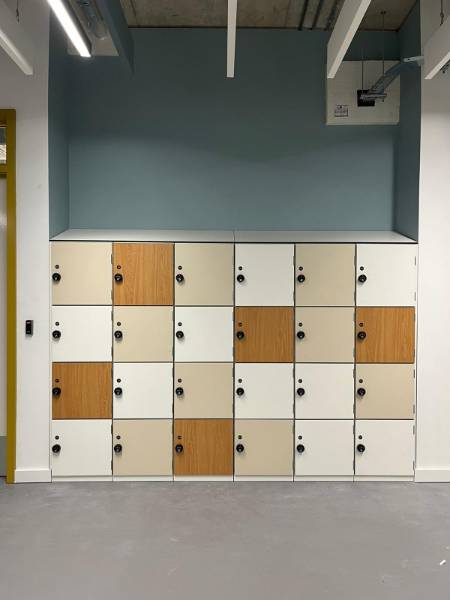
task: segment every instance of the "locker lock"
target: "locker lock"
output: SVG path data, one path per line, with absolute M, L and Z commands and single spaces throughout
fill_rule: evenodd
M 305 332 L 300 330 L 300 331 L 297 332 L 297 337 L 300 341 L 301 340 L 305 338 Z
M 184 338 L 184 334 L 183 331 L 179 330 L 178 330 L 175 335 L 176 335 L 177 339 L 182 339 Z
M 362 397 L 366 394 L 366 390 L 362 387 L 357 389 L 357 394 L 361 397 Z
M 61 395 L 61 388 L 59 387 L 53 387 L 52 391 L 52 395 L 56 397 Z
M 53 338 L 56 339 L 60 339 L 61 337 L 61 332 L 58 330 L 54 330 L 52 333 Z
M 175 390 L 175 394 L 179 397 L 183 395 L 184 395 L 184 389 L 181 387 L 177 387 Z
M 179 273 L 176 276 L 176 280 L 179 284 L 180 283 L 184 282 L 185 279 L 183 274 Z
M 123 338 L 123 334 L 122 331 L 118 330 L 117 329 L 114 333 L 114 337 L 118 340 Z
M 59 454 L 61 450 L 61 448 L 60 444 L 55 444 L 52 446 L 52 450 L 53 454 Z
M 296 448 L 298 453 L 302 454 L 305 450 L 305 446 L 302 444 L 298 444 Z
M 236 280 L 240 283 L 244 282 L 245 280 L 245 276 L 241 273 L 237 275 Z
M 237 330 L 236 336 L 238 340 L 242 340 L 245 336 L 245 335 L 244 331 L 240 330 L 238 332 Z
M 365 449 L 365 445 L 361 444 L 358 444 L 357 447 L 357 451 L 360 453 L 364 453 Z
M 297 277 L 297 279 L 298 283 L 302 283 L 305 282 L 306 278 L 304 274 L 299 274 Z
M 123 275 L 119 273 L 116 273 L 114 276 L 115 281 L 118 283 L 124 282 L 123 281 Z
M 121 444 L 118 444 L 114 445 L 114 451 L 116 454 L 120 454 L 122 451 L 122 446 Z
M 303 396 L 305 393 L 305 389 L 303 387 L 299 387 L 298 389 L 297 387 L 297 395 L 299 396 Z
M 367 280 L 367 276 L 365 274 L 361 274 L 360 276 L 359 274 L 358 281 L 361 283 L 365 283 Z
M 244 393 L 244 388 L 240 387 L 239 386 L 236 390 L 236 394 L 239 396 L 242 396 Z
M 181 454 L 182 453 L 184 449 L 182 444 L 177 444 L 175 447 L 175 451 L 177 454 Z
M 362 331 L 359 331 L 357 335 L 358 339 L 363 340 L 367 337 L 367 336 L 366 332 Z
M 122 388 L 121 387 L 118 387 L 114 388 L 114 394 L 117 396 L 121 396 L 123 392 Z
M 52 280 L 57 283 L 58 282 L 61 280 L 61 274 L 57 272 L 56 272 L 52 274 Z
M 239 454 L 240 453 L 244 452 L 245 448 L 243 444 L 237 444 L 236 446 L 236 450 Z

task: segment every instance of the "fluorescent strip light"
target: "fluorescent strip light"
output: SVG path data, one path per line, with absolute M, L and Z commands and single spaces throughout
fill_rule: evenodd
M 26 75 L 33 75 L 33 62 L 34 50 L 31 41 L 28 36 L 17 21 L 15 17 L 3 0 L 0 0 L 0 46 L 19 67 Z
M 91 57 L 91 45 L 87 37 L 81 29 L 71 7 L 63 0 L 47 0 L 50 6 L 67 35 L 81 57 Z

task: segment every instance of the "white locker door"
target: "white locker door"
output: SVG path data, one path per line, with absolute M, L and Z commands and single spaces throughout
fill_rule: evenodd
M 233 307 L 176 307 L 175 312 L 175 361 L 180 362 L 231 362 L 233 358 Z
M 172 363 L 115 363 L 113 379 L 113 419 L 125 419 L 172 418 L 173 395 Z
M 294 244 L 236 244 L 235 257 L 236 270 L 235 275 L 235 306 L 292 306 L 294 302 Z
M 112 443 L 111 426 L 111 420 L 56 420 L 52 422 L 51 446 L 50 451 L 52 459 L 52 477 L 104 477 L 111 476 Z
M 417 245 L 413 244 L 357 244 L 356 299 L 357 306 L 414 306 L 416 302 L 417 274 Z
M 354 411 L 354 368 L 352 364 L 314 364 L 297 364 L 295 370 L 295 415 L 297 419 L 353 419 Z
M 52 310 L 51 336 L 52 344 L 52 362 L 106 362 L 111 361 L 112 333 L 112 322 L 111 307 L 105 306 L 54 306 Z
M 293 368 L 291 364 L 260 364 L 238 363 L 235 366 L 235 418 L 240 419 L 293 419 Z
M 390 477 L 412 476 L 414 472 L 413 466 L 414 456 L 414 434 L 413 430 L 414 420 L 373 420 L 367 421 L 357 420 L 355 432 L 355 476 Z
M 353 420 L 317 420 L 301 421 L 297 420 L 295 426 L 295 477 L 342 477 L 353 476 L 353 461 L 354 457 L 353 442 Z

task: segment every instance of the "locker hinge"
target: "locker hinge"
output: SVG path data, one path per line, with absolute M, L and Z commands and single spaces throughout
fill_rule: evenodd
M 111 435 L 113 432 L 113 426 L 111 423 Z
M 414 424 L 413 427 L 413 435 L 415 435 L 416 428 Z
M 413 413 L 415 416 L 416 412 L 416 407 L 417 406 L 413 405 Z

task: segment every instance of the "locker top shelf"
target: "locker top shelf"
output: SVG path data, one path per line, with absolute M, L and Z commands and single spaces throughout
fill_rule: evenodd
M 169 230 L 83 229 L 69 229 L 52 238 L 52 241 L 118 241 L 143 242 L 147 241 L 170 242 L 203 242 L 276 243 L 416 243 L 414 240 L 394 231 L 270 231 L 194 230 Z

